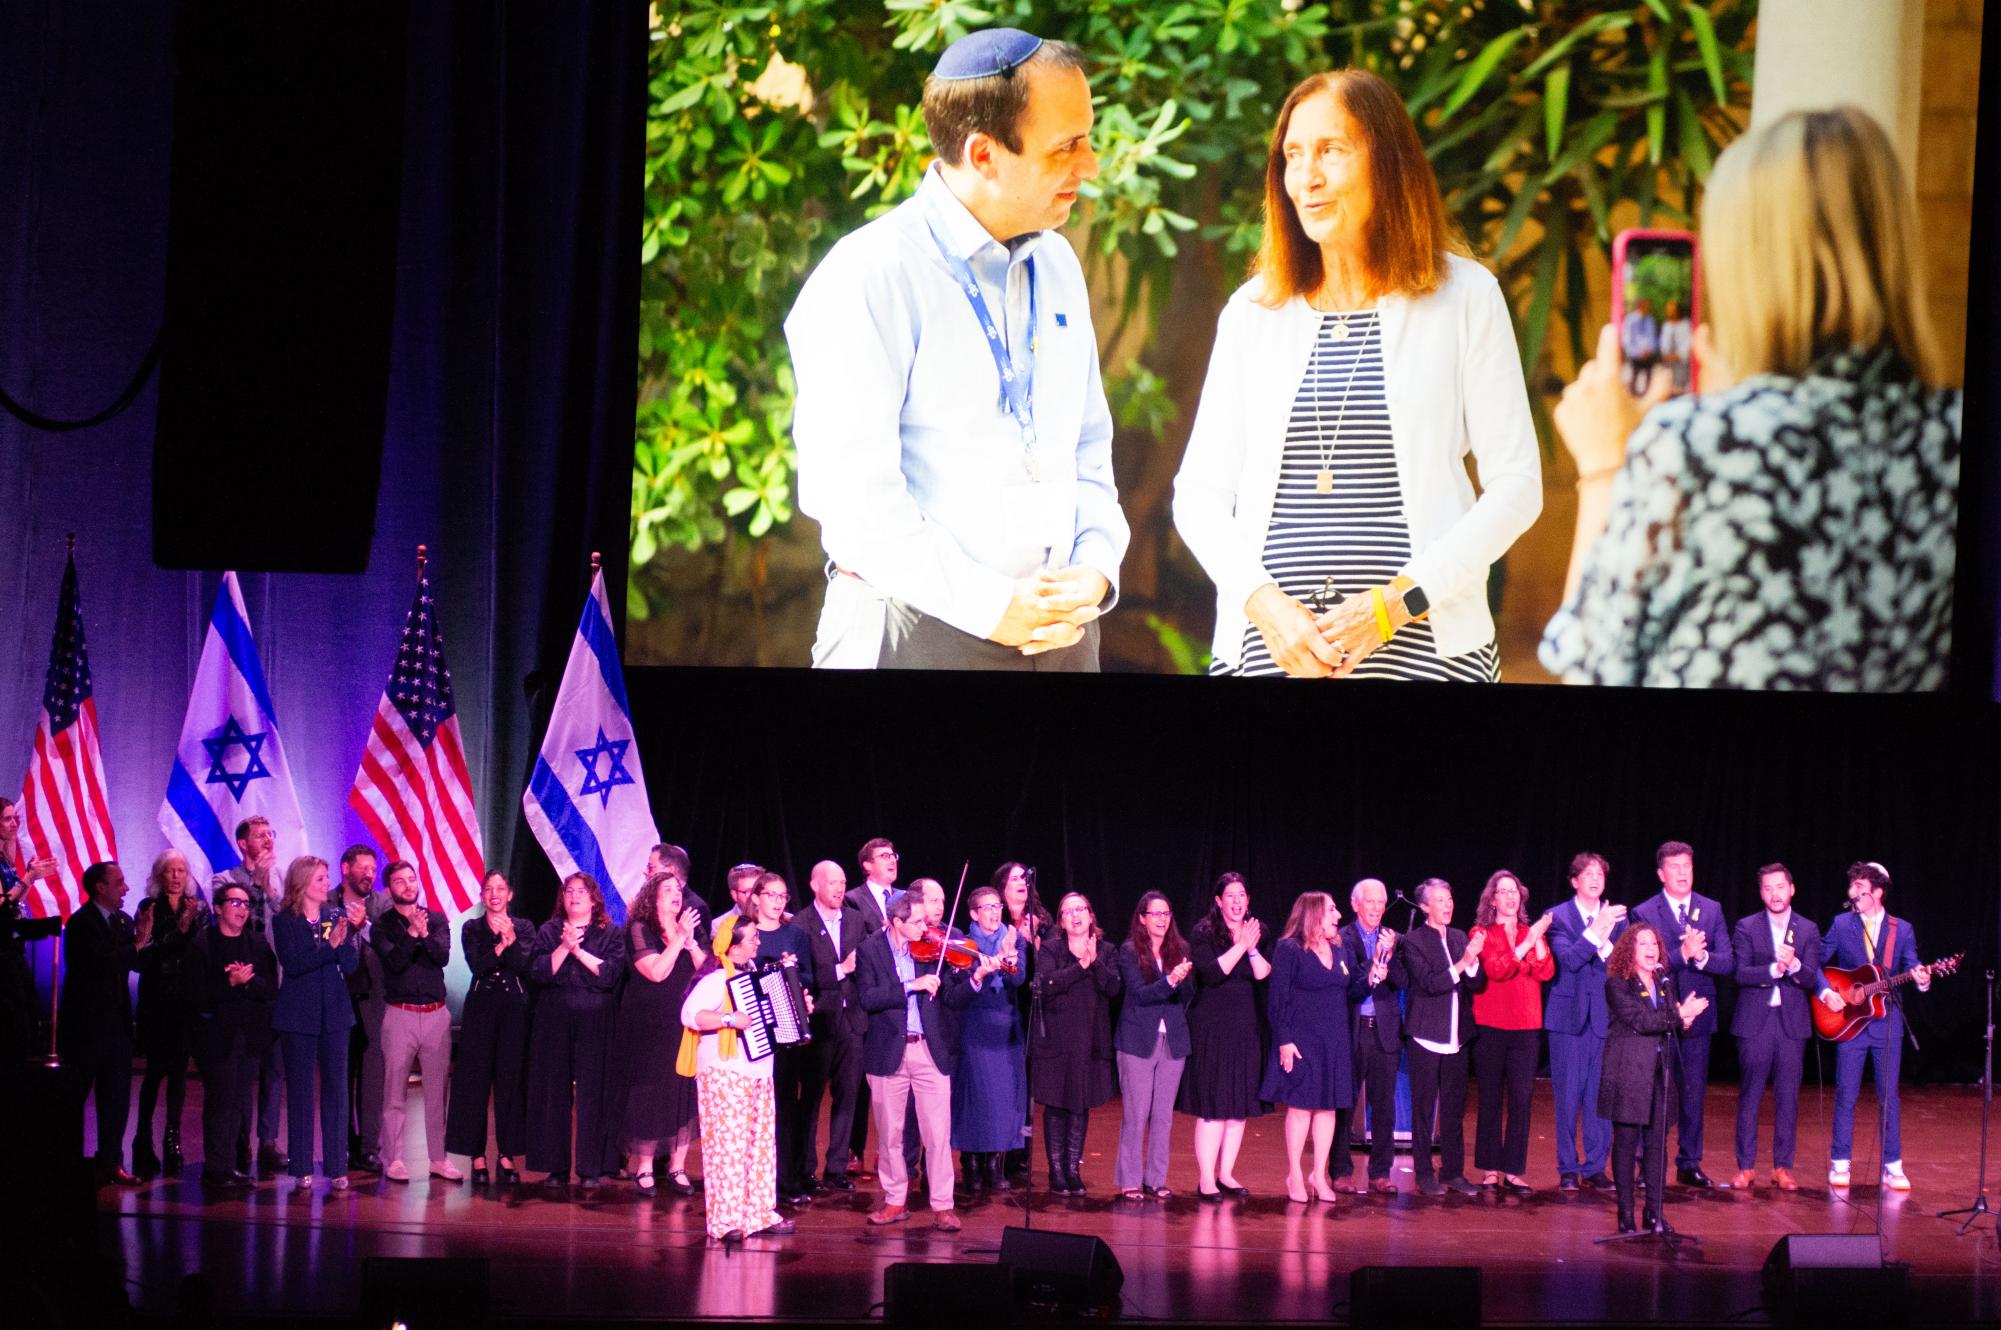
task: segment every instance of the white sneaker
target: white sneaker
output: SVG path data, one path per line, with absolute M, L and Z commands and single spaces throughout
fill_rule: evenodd
M 333 1177 L 330 1181 L 330 1186 L 333 1191 L 340 1192 L 349 1190 L 351 1185 L 349 1177 L 344 1174 Z
M 404 1161 L 399 1158 L 390 1162 L 383 1171 L 383 1176 L 390 1181 L 400 1183 L 408 1183 L 410 1179 L 410 1173 Z
M 447 1160 L 434 1163 L 430 1166 L 430 1176 L 452 1182 L 461 1182 L 465 1177 L 464 1172 Z
M 294 1199 L 306 1199 L 311 1196 L 313 1188 L 313 1178 L 311 1174 L 307 1176 L 293 1179 L 294 1186 L 291 1195 Z
M 1846 1187 L 1850 1185 L 1850 1165 L 1848 1160 L 1833 1160 L 1831 1164 L 1828 1176 L 1828 1184 L 1832 1187 Z
M 1911 1184 L 1904 1172 L 1900 1162 L 1894 1162 L 1885 1166 L 1882 1178 L 1882 1185 L 1892 1190 L 1907 1192 L 1911 1189 Z

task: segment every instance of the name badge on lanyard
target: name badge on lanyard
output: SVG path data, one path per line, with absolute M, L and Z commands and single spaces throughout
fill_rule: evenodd
M 1066 487 L 1042 480 L 1036 457 L 1037 434 L 1034 419 L 1033 390 L 1039 323 L 1039 296 L 1032 257 L 1024 261 L 1029 288 L 1029 307 L 1026 338 L 1016 338 L 1016 347 L 1010 351 L 967 260 L 951 251 L 935 227 L 926 222 L 935 245 L 952 272 L 983 331 L 996 368 L 1005 409 L 1016 424 L 1020 435 L 1026 482 L 1009 485 L 1002 490 L 1002 518 L 1011 543 L 1048 550 L 1068 544 L 1074 519 L 1074 503 Z

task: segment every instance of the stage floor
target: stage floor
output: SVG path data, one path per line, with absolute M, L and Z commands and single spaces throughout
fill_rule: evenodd
M 1975 1193 L 1980 1112 L 1977 1089 L 1921 1088 L 1904 1094 L 1905 1164 L 1915 1186 L 1908 1195 L 1882 1192 L 1864 1160 L 1846 1197 L 1826 1188 L 1824 1162 L 1832 1102 L 1808 1087 L 1801 1102 L 1799 1193 L 1670 1190 L 1670 1222 L 1702 1243 L 1670 1252 L 1654 1241 L 1594 1246 L 1614 1225 L 1611 1193 L 1556 1191 L 1547 1081 L 1538 1086 L 1529 1197 L 1423 1198 L 1414 1194 L 1407 1157 L 1398 1156 L 1398 1196 L 1296 1206 L 1284 1198 L 1281 1117 L 1252 1122 L 1237 1172 L 1252 1198 L 1209 1205 L 1195 1199 L 1190 1120 L 1176 1119 L 1171 1201 L 1122 1202 L 1109 1193 L 1118 1122 L 1116 1101 L 1094 1114 L 1085 1173 L 1094 1193 L 1083 1201 L 1036 1194 L 1034 1226 L 1103 1236 L 1125 1270 L 1125 1318 L 1230 1324 L 1345 1320 L 1349 1270 L 1367 1264 L 1483 1266 L 1486 1324 L 1766 1323 L 1760 1268 L 1774 1243 L 1788 1233 L 1873 1233 L 1879 1218 L 1887 1258 L 1909 1266 L 1912 1323 L 2001 1322 L 2001 1263 L 1991 1219 L 1962 1237 L 1934 1212 L 1968 1203 Z M 350 1314 L 358 1303 L 364 1257 L 475 1256 L 490 1259 L 494 1317 L 526 1321 L 742 1318 L 852 1323 L 880 1316 L 884 1267 L 899 1261 L 992 1261 L 1004 1227 L 1023 1222 L 1019 1199 L 961 1202 L 962 1233 L 934 1234 L 923 1211 L 906 1224 L 873 1231 L 862 1220 L 877 1196 L 870 1178 L 853 1195 L 821 1200 L 798 1212 L 798 1235 L 725 1250 L 705 1238 L 700 1197 L 641 1199 L 627 1184 L 608 1185 L 589 1205 L 548 1199 L 538 1185 L 479 1191 L 426 1178 L 401 1186 L 360 1174 L 351 1193 L 292 1200 L 290 1184 L 263 1184 L 245 1198 L 206 1199 L 192 1162 L 182 1178 L 98 1193 L 103 1234 L 140 1312 L 171 1313 L 183 1274 L 200 1269 L 216 1281 L 219 1314 L 311 1317 Z M 1730 1177 L 1735 1089 L 1713 1089 L 1706 1126 L 1708 1172 Z M 1865 1093 L 1858 1127 L 1874 1130 L 1874 1099 Z

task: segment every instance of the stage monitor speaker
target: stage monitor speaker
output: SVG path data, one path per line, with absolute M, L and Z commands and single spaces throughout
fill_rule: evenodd
M 1095 1235 L 1011 1227 L 1004 1229 L 998 1264 L 1014 1270 L 1017 1307 L 1036 1315 L 1092 1312 L 1116 1316 L 1120 1307 L 1124 1273 L 1110 1247 Z
M 487 1258 L 413 1258 L 369 1257 L 364 1260 L 362 1278 L 361 1326 L 368 1330 L 386 1330 L 395 1325 L 411 1330 L 439 1330 L 488 1324 L 490 1267 Z
M 159 567 L 353 573 L 366 569 L 376 513 L 387 397 L 400 192 L 406 6 L 384 0 L 355 0 L 334 6 L 182 0 L 177 13 L 177 62 L 167 245 L 164 321 L 152 478 L 154 558 Z
M 1348 1322 L 1361 1330 L 1420 1325 L 1430 1330 L 1477 1330 L 1482 1324 L 1482 1271 L 1476 1266 L 1379 1266 L 1362 1266 L 1351 1271 Z
M 986 1264 L 897 1262 L 886 1267 L 884 1274 L 884 1319 L 887 1326 L 926 1330 L 943 1323 L 980 1330 L 1008 1325 L 1013 1321 L 1012 1273 L 1004 1266 Z
M 1879 1236 L 1872 1234 L 1792 1234 L 1778 1241 L 1762 1267 L 1768 1298 L 1778 1322 L 1790 1325 L 1821 1325 L 1838 1321 L 1864 1321 L 1875 1327 L 1907 1325 L 1907 1268 L 1884 1263 Z

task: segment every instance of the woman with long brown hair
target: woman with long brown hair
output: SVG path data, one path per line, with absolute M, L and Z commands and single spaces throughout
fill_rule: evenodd
M 1191 1045 L 1187 1011 L 1196 986 L 1188 982 L 1194 966 L 1165 894 L 1149 890 L 1140 898 L 1117 960 L 1124 995 L 1116 1039 L 1122 1106 L 1121 1132 L 1115 1168 L 1115 1186 L 1124 1198 L 1135 1201 L 1148 1193 L 1164 1198 L 1172 1194 L 1166 1183 L 1174 1106 Z
M 1542 1032 L 1542 985 L 1555 976 L 1555 959 L 1544 937 L 1552 920 L 1548 914 L 1530 924 L 1528 889 L 1513 872 L 1503 869 L 1491 874 L 1476 906 L 1475 926 L 1486 930 L 1480 961 L 1488 983 L 1473 995 L 1473 1011 L 1477 1033 L 1472 1052 L 1478 1091 L 1475 1168 L 1486 1171 L 1482 1186 L 1505 1186 L 1511 1191 L 1524 1194 L 1532 1190 L 1526 1176 L 1532 1097 Z
M 557 1188 L 567 1183 L 572 1162 L 572 1114 L 575 1122 L 574 1161 L 582 1188 L 593 1191 L 610 1168 L 607 1063 L 616 992 L 625 963 L 624 933 L 610 921 L 599 884 L 588 874 L 576 873 L 563 882 L 552 918 L 541 927 L 529 976 L 540 989 L 533 1020 L 529 1069 L 528 1167 L 547 1171 L 546 1185 Z
M 1177 1109 L 1197 1119 L 1194 1136 L 1200 1199 L 1211 1201 L 1250 1195 L 1233 1174 L 1248 1119 L 1263 1112 L 1258 1093 L 1262 1064 L 1258 1010 L 1262 984 L 1272 967 L 1258 948 L 1263 937 L 1263 924 L 1251 914 L 1248 887 L 1242 875 L 1230 870 L 1216 880 L 1212 910 L 1196 925 L 1189 949 L 1197 988 L 1189 1010 L 1190 1054 L 1177 1101 Z
M 1175 526 L 1217 586 L 1214 673 L 1488 681 L 1498 679 L 1495 630 L 1487 599 L 1488 569 L 1534 521 L 1541 508 L 1541 462 L 1507 303 L 1493 274 L 1463 255 L 1415 126 L 1391 85 L 1367 70 L 1347 69 L 1313 75 L 1292 90 L 1279 113 L 1266 162 L 1264 237 L 1253 275 L 1224 308 L 1187 451 L 1175 483 Z M 1469 451 L 1478 465 L 1478 498 L 1463 466 Z

